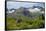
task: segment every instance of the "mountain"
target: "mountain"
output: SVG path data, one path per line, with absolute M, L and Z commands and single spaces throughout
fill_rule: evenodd
M 37 6 L 33 6 L 33 8 L 36 8 L 43 9 L 43 7 Z
M 21 16 L 26 16 L 32 18 L 34 18 L 42 14 L 40 12 L 42 11 L 37 12 L 39 11 L 35 12 L 33 12 L 33 13 L 28 10 L 30 9 L 32 11 L 36 9 L 34 9 L 23 7 L 18 8 L 20 9 L 10 9 L 10 11 L 13 11 L 14 10 L 14 12 L 6 14 L 8 15 L 6 16 L 12 16 L 13 18 L 17 18 Z

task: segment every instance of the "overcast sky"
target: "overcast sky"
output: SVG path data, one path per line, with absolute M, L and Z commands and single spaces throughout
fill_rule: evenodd
M 39 6 L 44 8 L 44 3 L 35 3 L 23 2 L 16 2 L 8 1 L 7 4 L 7 8 L 10 9 L 14 8 L 17 9 L 21 7 L 28 7 L 26 8 L 34 6 Z

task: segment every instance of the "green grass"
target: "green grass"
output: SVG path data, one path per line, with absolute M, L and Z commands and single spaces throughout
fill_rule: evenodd
M 9 30 L 11 30 L 16 29 L 14 30 L 23 29 L 32 29 L 41 28 L 39 27 L 43 28 L 44 22 L 46 21 L 42 20 L 42 16 L 34 18 L 35 19 L 32 19 L 26 16 L 19 16 L 17 17 L 22 19 L 22 20 L 19 24 L 18 22 L 17 24 L 15 19 L 11 17 L 7 17 L 7 29 Z

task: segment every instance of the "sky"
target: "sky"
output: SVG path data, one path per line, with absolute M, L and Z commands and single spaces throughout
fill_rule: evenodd
M 35 3 L 23 2 L 17 2 L 7 1 L 7 8 L 10 9 L 14 8 L 17 9 L 21 7 L 27 7 L 28 8 L 34 6 L 39 6 L 44 8 L 45 6 L 44 5 L 46 4 L 42 3 Z

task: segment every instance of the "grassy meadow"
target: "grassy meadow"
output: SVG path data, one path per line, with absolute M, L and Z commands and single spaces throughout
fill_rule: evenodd
M 45 22 L 43 18 L 42 20 L 42 16 L 38 16 L 38 17 L 32 19 L 32 18 L 25 16 L 16 16 L 21 19 L 22 19 L 22 21 L 18 23 L 15 21 L 17 20 L 12 17 L 8 16 L 7 19 L 7 29 L 10 30 L 17 30 L 28 29 L 35 29 L 44 28 L 45 23 L 44 25 Z

